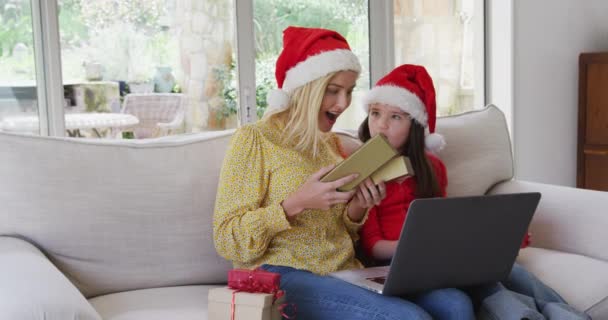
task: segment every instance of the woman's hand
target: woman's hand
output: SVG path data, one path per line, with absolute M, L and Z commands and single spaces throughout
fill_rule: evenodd
M 386 186 L 384 182 L 380 182 L 376 187 L 370 177 L 368 178 L 358 185 L 356 195 L 350 202 L 348 208 L 348 213 L 350 220 L 357 222 L 362 220 L 368 208 L 379 204 L 386 196 Z
M 326 210 L 335 204 L 346 203 L 352 198 L 356 191 L 344 192 L 337 191 L 338 188 L 356 179 L 357 174 L 353 174 L 331 182 L 321 182 L 320 179 L 335 167 L 332 165 L 321 169 L 309 177 L 307 181 L 294 193 L 288 196 L 282 203 L 283 208 L 286 214 L 288 219 L 292 219 L 306 209 L 317 209 Z

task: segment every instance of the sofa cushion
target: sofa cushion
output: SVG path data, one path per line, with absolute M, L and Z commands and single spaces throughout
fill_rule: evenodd
M 484 195 L 493 185 L 501 181 L 511 179 L 513 175 L 513 162 L 510 139 L 504 115 L 497 107 L 490 105 L 483 109 L 452 116 L 437 118 L 436 131 L 445 137 L 447 146 L 438 154 L 447 167 L 448 177 L 448 185 L 447 192 L 448 196 Z
M 577 309 L 588 313 L 599 312 L 608 308 L 608 262 L 580 255 L 539 248 L 529 247 L 520 251 L 517 261 L 523 265 L 526 269 L 534 274 L 543 282 L 555 290 L 570 304 Z
M 101 316 L 105 320 L 164 320 L 168 319 L 175 320 L 203 320 L 207 319 L 207 304 L 208 290 L 217 286 L 188 286 L 138 290 L 101 296 L 88 300 Z
M 531 242 L 533 246 L 581 255 L 608 262 L 608 250 L 605 249 L 608 242 L 608 233 L 605 232 L 608 225 L 608 216 L 605 211 L 608 204 L 608 192 L 580 189 L 576 188 L 517 180 L 511 180 L 498 185 L 489 192 L 496 194 L 522 192 L 540 192 L 542 196 L 530 226 L 532 237 Z
M 88 297 L 119 291 L 164 286 L 223 283 L 231 264 L 218 256 L 213 245 L 212 228 L 213 208 L 220 168 L 231 131 L 210 137 L 206 133 L 188 135 L 169 140 L 96 140 L 24 136 L 0 133 L 0 153 L 2 157 L 0 169 L 0 201 L 3 207 L 0 213 L 0 235 L 17 235 L 30 241 L 44 251 L 55 265 Z
M 9 237 L 0 237 L 0 319 L 33 319 L 56 320 L 102 320 L 101 316 L 96 312 L 83 296 L 66 278 L 39 250 L 29 243 L 20 239 Z

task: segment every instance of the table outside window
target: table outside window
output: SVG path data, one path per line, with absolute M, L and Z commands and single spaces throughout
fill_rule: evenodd
M 79 130 L 90 129 L 99 137 L 101 137 L 99 130 L 104 129 L 112 129 L 112 137 L 116 136 L 115 131 L 130 127 L 139 124 L 138 118 L 130 114 L 116 113 L 71 113 L 65 115 L 65 128 L 69 137 L 83 137 Z M 39 131 L 39 121 L 38 116 L 28 115 L 26 116 L 19 116 L 7 117 L 0 121 L 0 130 L 11 132 L 34 133 Z

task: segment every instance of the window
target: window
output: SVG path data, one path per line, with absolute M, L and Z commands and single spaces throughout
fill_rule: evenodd
M 115 123 L 108 123 L 105 131 L 93 130 L 76 133 L 83 136 L 104 137 L 123 131 L 123 137 L 148 138 L 164 134 L 233 128 L 237 126 L 237 115 L 236 90 L 234 86 L 234 62 L 233 1 L 227 0 L 208 2 L 198 1 L 151 0 L 64 0 L 59 2 L 59 15 L 63 78 L 68 104 L 66 113 L 116 113 Z M 135 116 L 140 121 L 136 124 L 129 123 L 130 118 L 123 114 Z M 99 120 L 102 115 L 95 115 Z
M 350 108 L 337 120 L 336 128 L 355 130 L 366 116 L 359 104 L 363 95 L 373 82 L 401 63 L 425 64 L 435 82 L 439 115 L 452 114 L 484 106 L 483 0 L 405 0 L 383 1 L 353 0 L 219 0 L 215 1 L 151 0 L 80 0 L 30 1 L 41 8 L 32 15 L 28 0 L 0 0 L 4 5 L 0 10 L 2 45 L 0 61 L 0 124 L 9 116 L 40 114 L 40 131 L 45 134 L 109 138 L 136 138 L 234 128 L 243 122 L 254 121 L 264 113 L 266 106 L 266 93 L 275 86 L 274 66 L 282 45 L 282 30 L 289 25 L 331 28 L 343 34 L 360 60 L 363 68 Z M 44 46 L 34 54 L 32 41 L 42 34 Z M 43 64 L 38 55 L 44 55 L 44 61 L 54 61 L 53 55 L 60 56 L 61 64 Z M 52 97 L 41 96 L 41 109 L 36 106 L 36 91 Z M 179 96 L 179 102 L 161 100 L 166 96 Z M 92 116 L 99 120 L 95 126 L 89 125 Z M 35 63 L 44 73 L 44 78 L 34 67 Z M 158 114 L 151 105 L 160 105 Z M 36 89 L 36 81 L 45 91 Z M 52 22 L 57 17 L 58 26 Z
M 12 0 L 10 1 L 0 1 L 0 50 L 0 130 L 34 133 L 39 133 L 37 93 L 33 35 L 32 16 L 32 10 L 29 0 Z
M 341 115 L 336 124 L 337 128 L 354 129 L 364 119 L 356 109 L 361 109 L 360 102 L 363 94 L 369 87 L 370 80 L 369 73 L 369 26 L 367 0 L 343 0 L 335 1 L 313 0 L 254 0 L 255 49 L 256 59 L 256 102 L 258 119 L 262 116 L 266 108 L 266 93 L 277 86 L 274 71 L 276 60 L 282 48 L 282 31 L 290 25 L 325 28 L 337 31 L 346 38 L 354 53 L 358 56 L 362 66 L 362 71 L 353 94 L 351 106 Z
M 437 95 L 437 111 L 439 115 L 449 115 L 483 107 L 483 95 L 484 91 L 483 76 L 483 1 L 473 0 L 394 0 L 394 45 L 396 65 L 407 63 L 424 65 L 433 79 Z M 477 27 L 480 22 L 482 27 Z

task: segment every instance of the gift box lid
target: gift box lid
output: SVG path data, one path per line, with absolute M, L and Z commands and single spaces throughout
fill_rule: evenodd
M 274 298 L 273 294 L 259 293 L 237 292 L 235 298 L 235 305 L 243 305 L 254 306 L 262 308 L 272 305 Z M 208 299 L 209 302 L 217 302 L 231 304 L 234 290 L 227 287 L 221 287 L 219 288 L 214 288 L 209 290 Z

